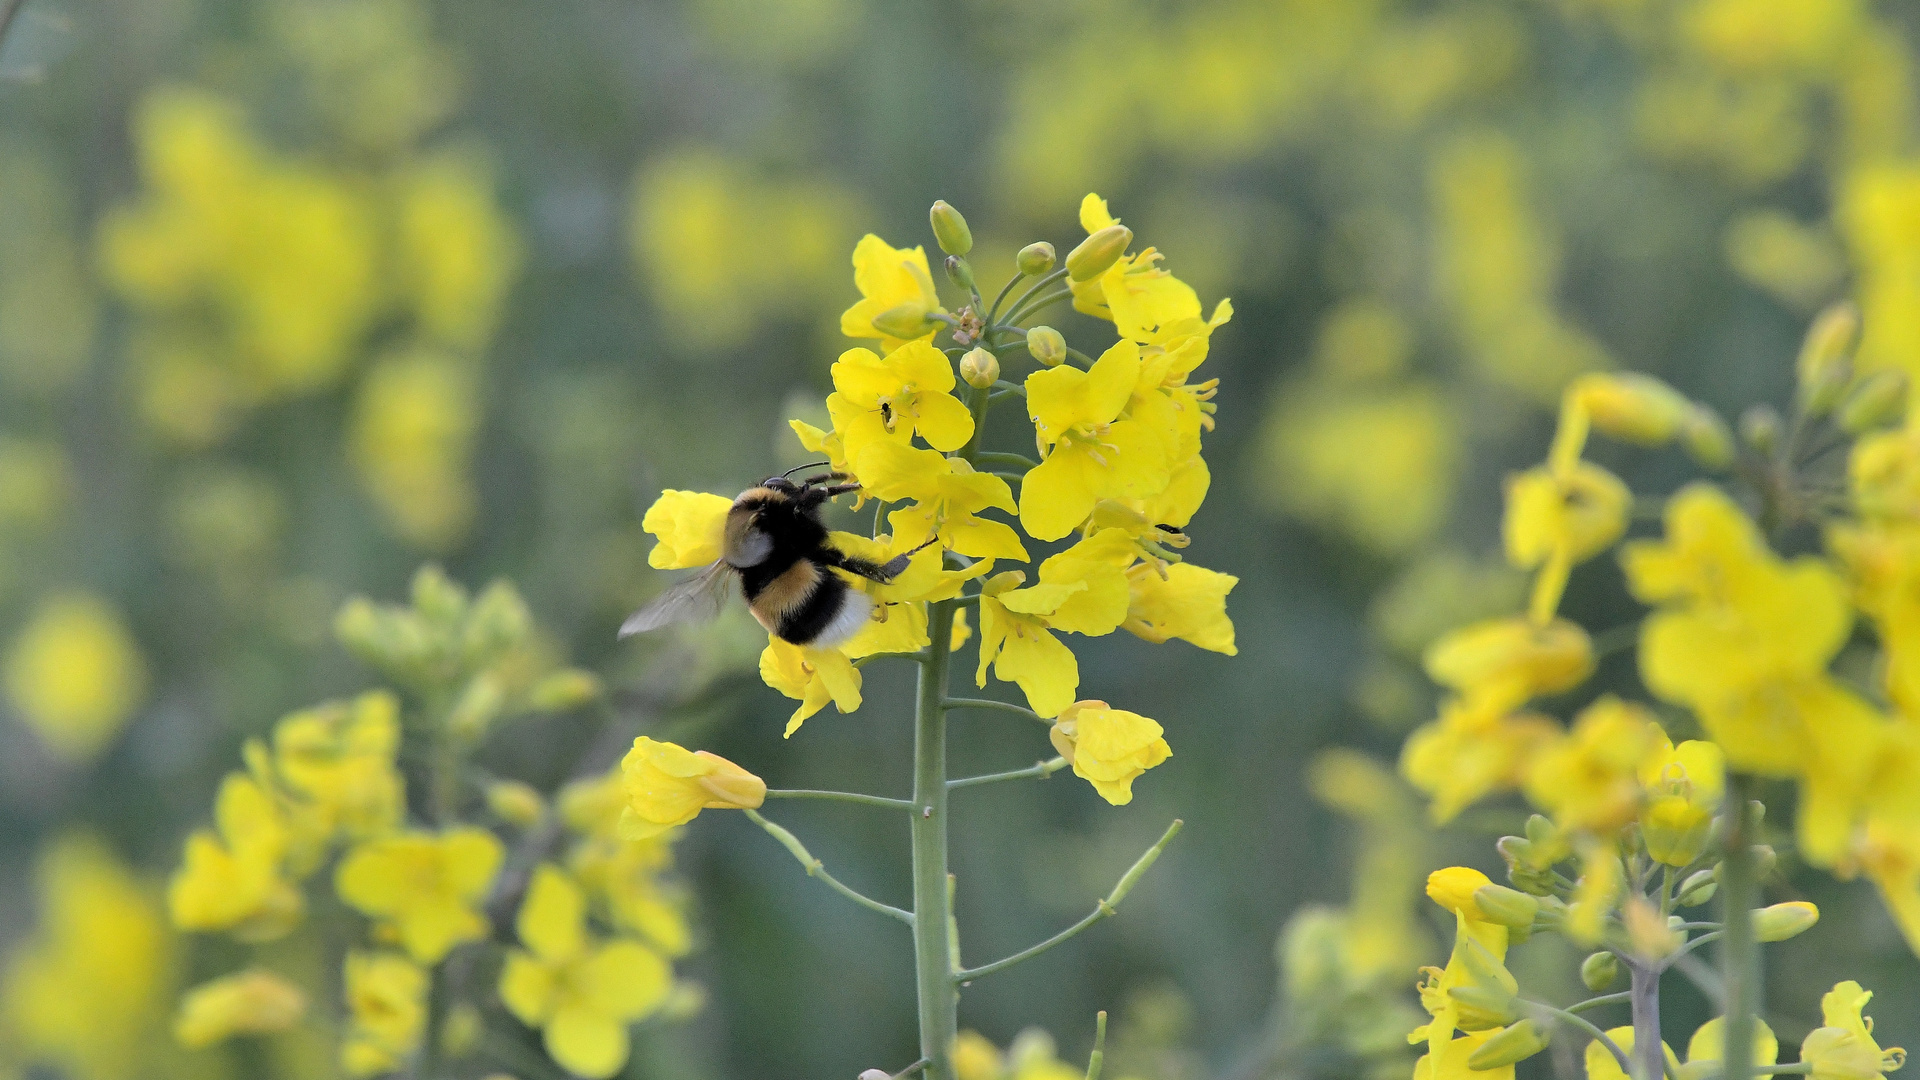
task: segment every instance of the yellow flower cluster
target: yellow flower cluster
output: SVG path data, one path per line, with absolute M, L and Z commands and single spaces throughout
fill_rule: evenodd
M 1062 719 L 1055 738 L 1078 772 L 1111 801 L 1125 802 L 1131 780 L 1170 752 L 1152 720 L 1089 701 L 1070 719 L 1080 682 L 1077 658 L 1059 634 L 1104 635 L 1123 628 L 1151 642 L 1178 638 L 1220 653 L 1236 651 L 1224 603 L 1237 578 L 1185 562 L 1176 552 L 1211 483 L 1200 441 L 1211 425 L 1216 382 L 1194 379 L 1214 330 L 1232 316 L 1225 300 L 1207 317 L 1194 290 L 1162 267 L 1162 254 L 1152 247 L 1126 252 L 1132 235 L 1090 194 L 1079 212 L 1089 239 L 1047 283 L 1064 278 L 1076 309 L 1112 323 L 1120 339 L 1094 359 L 1070 350 L 1051 327 L 1003 328 L 1012 344 L 969 354 L 967 386 L 955 376 L 960 347 L 941 351 L 934 338 L 945 327 L 962 346 L 995 332 L 973 306 L 955 316 L 943 307 L 924 248 L 900 249 L 871 234 L 854 248 L 855 283 L 863 297 L 840 317 L 843 333 L 875 344 L 846 350 L 832 366 L 831 430 L 793 421 L 801 442 L 860 484 L 859 501 L 876 500 L 874 538 L 836 531 L 829 541 L 841 552 L 880 564 L 908 555 L 907 569 L 885 584 L 845 575 L 874 600 L 872 620 L 841 644 L 803 647 L 772 636 L 759 665 L 765 682 L 798 701 L 786 734 L 831 702 L 843 713 L 861 705 L 860 659 L 918 651 L 929 645 L 928 604 L 959 598 L 979 606 L 977 684 L 985 686 L 989 672 L 1020 687 L 1035 715 Z M 730 500 L 718 495 L 668 490 L 647 512 L 642 526 L 659 540 L 648 561 L 660 569 L 701 567 L 719 558 Z M 993 397 L 1022 397 L 1035 431 L 1037 459 L 979 451 L 980 424 Z M 1019 383 L 995 380 L 1021 335 L 1040 366 Z M 1069 542 L 1029 572 L 996 568 L 1000 562 L 1029 562 L 1032 542 Z M 961 611 L 955 639 L 972 633 Z

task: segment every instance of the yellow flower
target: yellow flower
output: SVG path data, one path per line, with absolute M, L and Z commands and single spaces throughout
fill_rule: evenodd
M 1511 709 L 1533 698 L 1567 691 L 1583 683 L 1594 668 L 1591 641 L 1579 626 L 1561 619 L 1540 626 L 1521 618 L 1502 618 L 1479 622 L 1454 630 L 1434 642 L 1425 652 L 1424 665 L 1430 678 L 1480 706 L 1497 712 Z
M 1611 1052 L 1597 1040 L 1588 1043 L 1584 1056 L 1588 1080 L 1628 1080 L 1628 1076 L 1621 1068 Z M 1607 1030 L 1606 1035 L 1632 1060 L 1634 1044 L 1634 1030 L 1630 1025 Z M 1670 1066 L 1679 1074 L 1679 1061 L 1671 1048 L 1663 1040 L 1662 1048 Z
M 172 920 L 180 929 L 204 931 L 230 930 L 244 940 L 266 940 L 283 935 L 299 921 L 304 903 L 298 889 L 283 876 L 291 835 L 284 815 L 272 796 L 254 778 L 236 772 L 225 777 L 215 804 L 215 830 L 199 830 L 186 841 L 183 860 L 171 879 L 168 897 Z
M 661 569 L 677 569 L 703 567 L 720 559 L 724 540 L 725 518 L 734 500 L 714 494 L 666 489 L 648 509 L 642 519 L 642 528 L 659 540 L 649 555 L 649 565 Z
M 1126 619 L 1132 592 L 1123 568 L 1132 558 L 1132 539 L 1121 529 L 1106 529 L 1041 563 L 1038 583 L 1021 589 L 1025 574 L 1014 570 L 985 580 L 980 598 L 981 642 L 975 682 L 984 687 L 989 664 L 998 679 L 1018 683 L 1036 714 L 1050 718 L 1073 702 L 1078 683 L 1078 664 L 1071 650 L 1052 635 L 1057 630 L 1096 636 L 1112 632 Z
M 841 315 L 841 333 L 854 338 L 880 338 L 883 351 L 889 352 L 906 343 L 904 339 L 891 336 L 876 328 L 874 321 L 891 313 L 907 319 L 920 318 L 931 312 L 942 312 L 923 248 L 895 249 L 874 234 L 867 234 L 857 244 L 852 257 L 856 286 L 864 297 Z M 930 324 L 926 334 L 931 335 L 934 328 Z
M 473 520 L 478 497 L 467 471 L 481 419 L 480 382 L 471 362 L 452 354 L 416 346 L 377 361 L 361 384 L 349 431 L 351 457 L 365 486 L 403 539 L 428 550 L 445 550 L 464 537 Z
M 1027 533 L 1037 539 L 1053 541 L 1064 537 L 1085 521 L 1102 498 L 1148 498 L 1167 486 L 1170 476 L 1166 442 L 1160 433 L 1143 421 L 1122 417 L 1140 373 L 1140 351 L 1137 343 L 1123 340 L 1108 350 L 1086 371 L 1067 365 L 1031 373 L 1026 382 L 1028 411 L 1036 425 L 1036 439 L 1044 460 L 1025 475 L 1020 496 L 1020 520 Z
M 1089 700 L 1075 702 L 1060 712 L 1048 734 L 1053 746 L 1071 765 L 1075 774 L 1089 781 L 1098 793 L 1112 805 L 1124 805 L 1132 801 L 1131 782 L 1172 755 L 1160 725 L 1151 719 L 1129 711 L 1113 709 L 1105 701 Z
M 1508 1064 L 1485 1070 L 1472 1070 L 1467 1063 L 1476 1049 L 1500 1033 L 1501 1028 L 1489 1028 L 1447 1039 L 1436 1047 L 1430 1042 L 1428 1052 L 1417 1059 L 1413 1072 L 1413 1080 L 1513 1080 L 1516 1065 Z
M 418 1048 L 426 1021 L 427 972 L 405 957 L 393 952 L 348 952 L 344 965 L 345 999 L 349 1012 L 347 1028 L 341 1047 L 341 1065 L 351 1077 L 369 1077 L 400 1069 Z
M 981 559 L 960 570 L 945 570 L 943 553 L 938 545 L 926 546 L 910 507 L 889 515 L 895 531 L 872 538 L 857 534 L 837 531 L 829 535 L 829 544 L 841 552 L 882 566 L 900 555 L 909 558 L 906 568 L 884 585 L 845 571 L 837 571 L 846 582 L 869 596 L 874 605 L 867 623 L 834 650 L 813 649 L 809 652 L 837 652 L 850 660 L 878 654 L 911 653 L 929 644 L 926 603 L 958 597 L 963 583 L 983 576 L 992 570 L 993 559 Z M 836 663 L 829 654 L 827 663 Z
M 789 425 L 802 447 L 811 453 L 827 455 L 830 471 L 852 474 L 854 470 L 846 455 L 843 436 L 838 431 L 823 430 L 800 420 L 790 420 Z M 856 508 L 862 504 L 868 496 L 863 492 L 856 492 L 854 502 Z
M 510 950 L 500 975 L 499 992 L 503 1004 L 526 1025 L 542 1028 L 547 1054 L 572 1074 L 597 1079 L 613 1076 L 627 1061 L 630 1047 L 627 1026 L 656 1010 L 666 1000 L 672 985 L 672 969 L 657 953 L 632 940 L 593 943 L 587 936 L 585 895 L 565 873 L 544 863 L 536 869 L 518 917 L 517 930 L 525 949 Z
M 796 645 L 771 635 L 758 661 L 761 678 L 768 686 L 801 703 L 790 717 L 783 735 L 790 738 L 804 721 L 831 703 L 843 714 L 860 708 L 862 676 L 845 651 L 838 648 L 822 649 Z
M 1679 1080 L 1704 1080 L 1721 1072 L 1725 1046 L 1725 1017 L 1717 1017 L 1703 1024 L 1695 1031 L 1688 1044 L 1686 1065 L 1678 1071 Z M 1754 1022 L 1752 1063 L 1759 1066 L 1772 1065 L 1778 1061 L 1778 1039 L 1764 1020 L 1756 1016 Z
M 277 724 L 273 733 L 275 771 L 297 797 L 299 812 L 317 815 L 325 834 L 359 839 L 397 829 L 404 812 L 403 779 L 393 766 L 400 742 L 399 702 L 386 691 L 373 691 L 350 702 L 336 702 L 290 714 Z
M 1511 1020 L 1500 1015 L 1508 1007 L 1519 986 L 1503 964 L 1510 937 L 1507 926 L 1489 918 L 1479 905 L 1475 894 L 1492 883 L 1482 872 L 1464 867 L 1452 867 L 1434 871 L 1427 880 L 1427 896 L 1456 915 L 1456 936 L 1446 968 L 1422 967 L 1419 989 L 1422 1005 L 1434 1019 L 1407 1035 L 1410 1043 L 1428 1042 L 1431 1069 L 1438 1074 L 1456 1075 L 1479 1042 L 1462 1045 L 1452 1037 L 1456 1029 L 1492 1034 Z
M 11 947 L 0 982 L 0 1020 L 9 1065 L 45 1064 L 82 1080 L 109 1080 L 140 1074 L 160 1034 L 152 1028 L 164 1006 L 161 999 L 171 985 L 172 941 L 162 912 L 147 888 L 96 839 L 70 834 L 51 843 L 38 857 L 33 886 L 40 915 L 37 930 Z
M 1809 1034 L 1801 1044 L 1800 1059 L 1812 1066 L 1811 1076 L 1819 1080 L 1875 1080 L 1887 1072 L 1898 1070 L 1904 1064 L 1906 1052 L 1898 1047 L 1882 1050 L 1872 1036 L 1872 1020 L 1862 1016 L 1862 1010 L 1873 995 L 1851 980 L 1838 983 L 1822 1000 L 1824 1025 Z
M 691 821 L 705 808 L 758 808 L 765 798 L 766 782 L 730 761 L 705 751 L 691 752 L 673 743 L 659 742 L 643 736 L 637 738 L 620 766 L 627 802 L 620 826 L 625 839 L 644 840 Z
M 616 767 L 600 777 L 568 783 L 555 799 L 561 821 L 581 837 L 569 853 L 569 870 L 605 910 L 612 926 L 637 933 L 664 955 L 678 957 L 689 950 L 693 941 L 685 913 L 686 895 L 666 877 L 673 867 L 672 831 L 647 840 L 628 841 L 620 825 L 628 804 L 622 770 Z
M 490 832 L 469 826 L 436 834 L 413 832 L 363 842 L 347 853 L 336 872 L 335 887 L 341 899 L 361 912 L 391 925 L 410 955 L 421 964 L 437 964 L 456 944 L 483 939 L 489 930 L 486 918 L 477 908 L 484 899 L 504 856 L 501 844 Z
M 1633 499 L 1625 484 L 1607 470 L 1581 460 L 1562 466 L 1550 465 L 1510 476 L 1506 487 L 1507 507 L 1502 527 L 1509 560 L 1519 568 L 1541 570 L 1530 612 L 1537 622 L 1551 618 L 1572 567 L 1609 547 L 1625 533 Z
M 1612 838 L 1582 844 L 1582 867 L 1573 895 L 1570 899 L 1564 929 L 1566 936 L 1577 944 L 1590 947 L 1600 942 L 1606 921 L 1625 889 L 1624 871 Z
M 1839 869 L 1846 877 L 1862 871 L 1874 884 L 1912 951 L 1920 956 L 1920 830 L 1905 822 L 1895 823 L 1884 818 L 1870 817 L 1855 838 L 1850 857 Z
M 1517 788 L 1525 778 L 1536 755 L 1561 735 L 1558 723 L 1536 713 L 1509 713 L 1455 700 L 1443 706 L 1438 720 L 1416 729 L 1401 748 L 1400 771 L 1414 787 L 1432 797 L 1429 813 L 1435 824 L 1445 824 L 1467 806 L 1490 793 Z
M 1184 562 L 1164 565 L 1142 562 L 1127 570 L 1131 598 L 1123 627 L 1143 639 L 1157 643 L 1179 638 L 1207 650 L 1236 656 L 1233 624 L 1226 614 L 1226 597 L 1239 582 L 1237 577 Z
M 1641 815 L 1642 838 L 1650 856 L 1658 862 L 1677 867 L 1689 865 L 1699 856 L 1711 834 L 1713 818 L 1724 796 L 1725 753 L 1712 742 L 1689 740 L 1675 747 L 1662 735 L 1653 752 L 1641 763 L 1639 780 L 1647 793 L 1647 804 Z
M 974 420 L 966 405 L 952 393 L 956 383 L 952 362 L 928 341 L 915 339 L 882 357 L 863 347 L 843 352 L 831 368 L 835 392 L 826 399 L 834 430 L 842 437 L 846 456 L 858 468 L 864 451 L 873 443 L 892 440 L 907 446 L 916 433 L 937 451 L 949 452 L 961 449 L 974 434 Z
M 1006 481 L 992 474 L 975 472 L 967 461 L 892 440 L 876 440 L 861 451 L 855 470 L 866 495 L 891 503 L 911 501 L 915 504 L 889 514 L 889 521 L 896 534 L 916 541 L 939 537 L 941 547 L 975 559 L 1029 559 L 1014 528 L 1004 523 L 975 516 L 989 507 L 1012 513 L 1017 509 Z
M 145 665 L 121 615 L 98 597 L 73 592 L 46 598 L 5 655 L 4 674 L 6 694 L 20 717 L 61 757 L 77 762 L 93 758 L 124 727 L 144 699 L 147 680 Z
M 1638 774 L 1646 757 L 1666 740 L 1649 710 L 1607 694 L 1580 712 L 1570 733 L 1539 752 L 1525 783 L 1527 796 L 1537 805 L 1550 812 L 1561 827 L 1607 833 L 1632 821 L 1640 807 L 1642 789 Z
M 1018 571 L 1010 571 L 985 580 L 979 602 L 981 638 L 975 684 L 984 688 L 990 664 L 997 679 L 1019 684 L 1034 712 L 1043 717 L 1052 717 L 1072 703 L 1079 682 L 1077 660 L 1072 650 L 1053 636 L 1043 618 L 1012 611 L 1002 601 L 1001 596 L 1017 590 L 1026 575 Z
M 1107 271 L 1087 281 L 1069 281 L 1076 310 L 1112 321 L 1122 336 L 1141 344 L 1162 345 L 1172 339 L 1198 333 L 1201 338 L 1201 355 L 1204 359 L 1204 336 L 1231 316 L 1231 306 L 1223 300 L 1211 321 L 1201 322 L 1202 307 L 1193 289 L 1158 265 L 1163 256 L 1155 249 L 1149 248 L 1121 257 Z M 1121 222 L 1111 215 L 1104 199 L 1091 193 L 1083 198 L 1079 213 L 1080 224 L 1090 235 Z
M 254 969 L 222 977 L 192 988 L 183 996 L 174 1024 L 175 1040 L 192 1049 L 216 1045 L 235 1035 L 264 1035 L 289 1030 L 302 1021 L 307 1005 L 306 996 L 299 988 L 271 971 Z

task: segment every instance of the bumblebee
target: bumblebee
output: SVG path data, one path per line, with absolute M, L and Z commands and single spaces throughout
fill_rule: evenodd
M 737 497 L 726 515 L 721 558 L 695 577 L 674 586 L 625 621 L 619 632 L 620 639 L 677 622 L 707 619 L 717 614 L 736 578 L 754 618 L 772 634 L 795 645 L 827 647 L 846 641 L 868 621 L 874 601 L 831 570 L 836 568 L 883 585 L 906 570 L 912 551 L 880 564 L 843 553 L 828 544 L 828 531 L 820 519 L 821 507 L 832 497 L 859 489 L 844 473 L 830 472 L 795 482 L 790 473 L 768 478 Z

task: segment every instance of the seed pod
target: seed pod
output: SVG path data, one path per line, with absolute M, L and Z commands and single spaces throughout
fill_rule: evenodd
M 1067 256 L 1066 263 L 1071 280 L 1083 282 L 1097 277 L 1116 263 L 1132 240 L 1132 231 L 1123 225 L 1112 225 L 1091 234 Z
M 977 389 L 988 389 L 1000 378 L 1000 365 L 993 353 L 981 348 L 975 348 L 963 355 L 959 363 L 959 371 L 962 378 L 968 385 Z
M 1028 350 L 1033 357 L 1046 367 L 1057 367 L 1067 359 L 1067 346 L 1063 336 L 1056 330 L 1048 326 L 1037 326 L 1028 331 L 1026 340 Z
M 945 260 L 945 267 L 947 275 L 950 281 L 960 288 L 972 291 L 975 286 L 975 279 L 969 263 L 962 256 L 952 255 Z
M 1847 399 L 1841 406 L 1837 418 L 1840 426 L 1850 434 L 1859 435 L 1880 427 L 1896 423 L 1904 414 L 1909 382 L 1905 371 L 1890 369 L 1873 373 L 1859 381 Z
M 959 211 L 942 199 L 934 203 L 930 210 L 930 222 L 939 247 L 949 255 L 964 256 L 971 250 L 972 240 L 969 226 Z
M 1053 246 L 1046 242 L 1036 242 L 1021 249 L 1016 257 L 1016 266 L 1023 275 L 1038 276 L 1048 273 L 1053 267 L 1056 261 L 1056 253 Z
M 1619 967 L 1616 955 L 1606 951 L 1597 951 L 1584 958 L 1580 968 L 1580 975 L 1583 983 L 1590 991 L 1599 992 L 1614 984 L 1619 974 Z
M 1484 1071 L 1510 1066 L 1547 1048 L 1550 1042 L 1551 1029 L 1541 1026 L 1530 1018 L 1519 1020 L 1486 1040 L 1470 1054 L 1467 1063 L 1469 1070 Z

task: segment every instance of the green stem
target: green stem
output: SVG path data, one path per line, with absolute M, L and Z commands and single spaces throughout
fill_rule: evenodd
M 997 316 L 1004 302 L 1014 289 L 1027 276 L 1022 272 L 1016 272 L 1006 283 L 996 297 L 991 307 L 985 314 L 985 323 L 992 326 L 997 320 Z
M 989 388 L 968 387 L 968 404 L 973 423 L 972 435 L 958 455 L 970 464 L 975 464 L 980 453 L 978 448 L 984 432 L 985 420 L 992 396 Z
M 1040 463 L 1020 454 L 1008 452 L 982 452 L 977 454 L 974 463 L 978 465 L 995 466 L 1029 469 L 1036 467 Z
M 1633 1066 L 1627 1054 L 1603 1031 L 1592 1023 L 1572 1012 L 1541 1003 L 1520 999 L 1521 1004 L 1556 1017 L 1579 1028 L 1585 1032 L 1609 1052 L 1623 1071 L 1631 1074 Z
M 1635 961 L 1629 963 L 1630 991 L 1634 1037 L 1634 1055 L 1637 1059 L 1634 1074 L 1640 1080 L 1656 1080 L 1663 1072 L 1664 1058 L 1659 1011 L 1659 968 Z
M 1762 975 L 1752 913 L 1758 899 L 1757 867 L 1752 848 L 1759 839 L 1752 809 L 1753 779 L 1743 776 L 1730 777 L 1727 805 L 1730 817 L 1720 878 L 1720 896 L 1723 910 L 1724 938 L 1720 951 L 1727 1017 L 1723 1072 L 1726 1080 L 1748 1080 L 1753 1074 L 1753 1039 Z
M 1063 943 L 1099 922 L 1116 914 L 1118 906 L 1185 824 L 1181 819 L 1175 819 L 1157 842 L 1143 854 L 1122 877 L 1108 896 L 1098 901 L 1093 911 L 1078 922 L 1050 938 L 1017 953 L 980 967 L 955 971 L 952 976 L 954 981 L 961 984 L 1008 969 Z
M 1568 1006 L 1565 1011 L 1572 1013 L 1576 1013 L 1610 1004 L 1626 1002 L 1631 999 L 1631 992 L 1627 991 L 1588 999 Z
M 1027 778 L 1045 778 L 1066 767 L 1068 763 L 1064 757 L 1056 757 L 1050 760 L 1037 763 L 1033 766 L 1021 769 L 948 781 L 947 788 L 951 790 L 1003 781 Z
M 948 928 L 952 915 L 947 846 L 946 701 L 951 643 L 952 603 L 944 601 L 929 605 L 927 660 L 920 669 L 915 715 L 913 812 L 911 822 L 916 978 L 921 1053 L 929 1080 L 954 1080 L 949 1057 L 957 1031 L 958 992 L 951 975 L 955 963 Z M 975 391 L 983 402 L 986 394 Z
M 818 878 L 841 895 L 870 910 L 903 921 L 911 927 L 916 923 L 915 916 L 911 913 L 874 900 L 843 884 L 826 871 L 821 861 L 813 856 L 790 831 L 766 819 L 754 810 L 746 809 L 744 813 L 788 849 L 805 869 L 809 876 Z
M 1096 1034 L 1093 1049 L 1090 1055 L 1089 1063 L 1084 1080 L 1099 1080 L 1103 1070 L 1107 1025 L 1107 1013 L 1103 1010 L 1096 1014 Z
M 1025 302 L 1007 316 L 1006 323 L 1015 324 L 1022 320 L 1036 315 L 1050 306 L 1063 300 L 1071 299 L 1073 295 L 1070 289 L 1061 289 L 1038 298 L 1030 302 Z
M 989 699 L 967 698 L 945 698 L 939 703 L 942 709 L 969 709 L 1010 712 L 1043 723 L 1052 723 L 1047 718 L 1041 717 L 1030 709 L 1006 702 Z
M 824 799 L 895 809 L 911 809 L 913 804 L 909 800 L 892 798 L 857 793 L 808 789 L 768 789 L 765 794 L 767 798 Z
M 997 327 L 1015 322 L 1011 312 L 1019 309 L 1051 286 L 1065 280 L 1068 275 L 1067 269 L 1063 266 L 1039 279 L 1015 301 L 1007 318 L 989 324 Z

